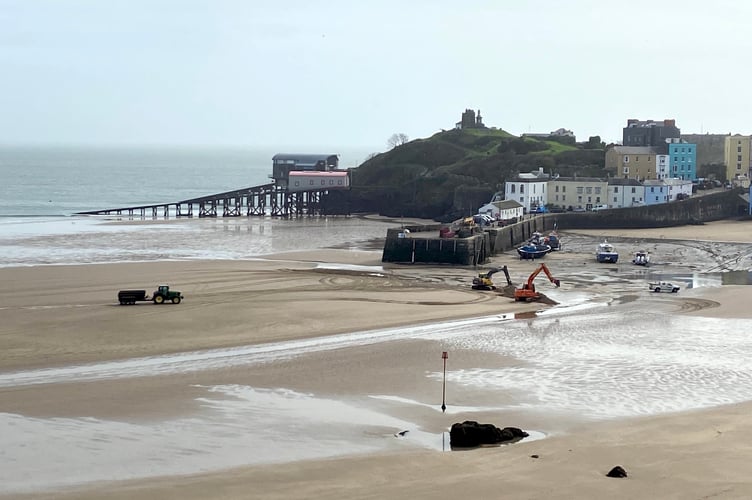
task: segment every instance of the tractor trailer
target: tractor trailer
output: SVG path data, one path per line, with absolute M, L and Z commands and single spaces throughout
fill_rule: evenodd
M 118 292 L 118 300 L 121 305 L 132 305 L 138 302 L 152 301 L 155 304 L 162 304 L 168 302 L 175 304 L 179 304 L 183 298 L 182 292 L 171 290 L 168 285 L 160 285 L 150 297 L 145 290 L 122 290 Z

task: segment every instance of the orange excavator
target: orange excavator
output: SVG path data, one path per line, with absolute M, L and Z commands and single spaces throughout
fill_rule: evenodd
M 560 287 L 560 282 L 558 279 L 554 278 L 545 264 L 541 264 L 529 277 L 526 283 L 520 288 L 515 289 L 514 294 L 515 301 L 538 301 L 542 296 L 537 292 L 533 282 L 540 272 L 543 271 L 548 278 L 556 287 Z

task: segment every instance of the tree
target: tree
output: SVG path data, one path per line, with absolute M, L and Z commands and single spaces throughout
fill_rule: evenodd
M 410 138 L 406 134 L 402 133 L 396 133 L 389 137 L 387 144 L 392 149 L 408 142 Z

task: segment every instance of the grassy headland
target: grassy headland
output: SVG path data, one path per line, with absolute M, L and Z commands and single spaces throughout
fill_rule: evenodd
M 518 174 L 542 168 L 551 174 L 605 177 L 603 143 L 575 144 L 572 138 L 546 138 L 518 137 L 500 129 L 486 128 L 445 130 L 425 139 L 413 140 L 369 159 L 353 170 L 350 203 L 353 212 L 368 211 L 390 216 L 404 216 L 446 220 L 472 213 L 489 200 L 494 193 L 503 189 L 504 183 Z

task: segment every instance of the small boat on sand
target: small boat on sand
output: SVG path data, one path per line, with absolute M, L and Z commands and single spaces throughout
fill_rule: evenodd
M 544 257 L 547 253 L 551 251 L 551 246 L 539 243 L 528 242 L 524 245 L 516 249 L 521 259 L 536 259 Z
M 549 245 L 552 251 L 561 250 L 561 242 L 558 235 L 557 231 L 552 231 L 549 235 L 544 238 L 543 243 Z
M 596 253 L 596 258 L 597 262 L 602 263 L 617 263 L 618 259 L 618 253 L 615 249 L 613 245 L 604 240 L 604 242 L 600 243 L 597 248 Z
M 647 266 L 650 261 L 650 257 L 648 252 L 643 250 L 639 250 L 634 253 L 632 261 L 634 265 L 638 265 Z

